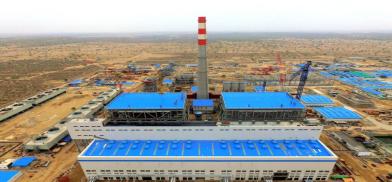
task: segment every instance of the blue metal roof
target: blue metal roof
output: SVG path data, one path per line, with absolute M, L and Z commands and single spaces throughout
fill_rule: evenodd
M 26 157 L 21 157 L 16 160 L 12 163 L 12 167 L 26 167 L 35 160 L 37 159 L 36 157 L 32 156 L 24 156 Z
M 374 89 L 375 88 L 367 87 L 360 87 L 361 90 L 370 94 L 378 96 L 382 96 L 385 94 L 381 92 Z
M 351 120 L 362 119 L 362 117 L 358 114 L 357 113 L 347 109 L 343 107 L 318 107 L 320 108 L 315 108 L 315 111 L 322 115 L 324 118 L 329 119 L 346 119 Z
M 162 83 L 165 84 L 171 84 L 174 82 L 170 79 L 164 78 L 166 79 L 163 79 Z
M 92 144 L 82 153 L 82 156 L 204 156 L 208 157 L 219 156 L 333 156 L 318 140 L 94 140 Z
M 198 86 L 192 86 L 191 88 L 191 92 L 193 92 L 193 93 L 198 91 Z
M 0 182 L 8 182 L 16 180 L 14 179 L 15 177 L 19 172 L 20 171 L 14 170 L 0 170 Z
M 296 99 L 286 92 L 222 92 L 222 97 L 225 109 L 303 109 L 306 107 Z
M 365 76 L 362 75 L 363 72 L 361 72 L 339 71 L 335 70 L 336 71 L 320 72 L 320 74 L 328 78 L 332 78 L 337 80 L 345 84 L 351 85 L 356 87 L 367 93 L 367 94 L 379 97 L 385 97 L 381 90 L 388 90 L 392 89 L 392 83 L 388 82 L 381 81 L 374 78 L 369 78 L 373 76 L 370 75 L 370 76 L 365 73 Z M 380 74 L 384 73 L 387 75 L 383 75 L 387 77 L 389 73 L 392 73 L 392 72 L 386 71 L 385 73 L 385 70 L 380 70 Z M 373 75 L 374 75 L 378 76 L 376 71 Z
M 122 81 L 121 84 L 124 85 L 129 85 L 130 86 L 135 84 L 135 82 L 129 81 Z
M 212 99 L 196 99 L 192 101 L 192 106 L 201 107 L 213 107 L 214 105 L 214 104 Z
M 108 110 L 120 110 L 131 109 L 135 110 L 154 109 L 182 109 L 185 107 L 186 97 L 185 93 L 147 93 L 141 92 L 139 93 L 123 93 L 118 96 L 114 99 L 106 106 Z
M 373 75 L 379 76 L 379 77 L 383 76 L 384 77 L 391 78 L 392 76 L 392 70 L 378 70 L 374 72 Z
M 82 80 L 80 79 L 76 79 L 78 80 L 74 80 L 68 84 L 81 84 L 82 82 Z
M 301 101 L 306 104 L 320 104 L 320 105 L 324 104 L 328 105 L 326 104 L 333 104 L 333 102 L 329 97 L 321 95 L 302 95 L 301 97 Z
M 254 91 L 257 92 L 264 92 L 265 90 L 264 86 L 254 86 Z

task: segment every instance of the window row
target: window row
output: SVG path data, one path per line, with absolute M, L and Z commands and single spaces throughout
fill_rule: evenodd
M 75 131 L 214 131 L 214 129 L 174 129 L 155 129 L 157 130 L 149 129 L 117 129 L 119 130 L 113 129 L 91 129 L 93 130 L 88 129 L 84 129 L 78 130 L 80 129 L 75 129 Z M 321 129 L 219 129 L 219 131 L 283 131 L 281 130 L 288 131 L 296 131 L 294 130 L 302 131 L 306 131 L 310 130 L 314 131 L 317 130 L 317 131 Z M 75 125 L 74 127 L 76 127 Z M 80 127 L 82 127 L 81 125 Z

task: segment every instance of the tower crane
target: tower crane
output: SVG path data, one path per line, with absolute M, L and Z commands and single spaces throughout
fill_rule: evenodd
M 300 99 L 303 92 L 304 86 L 305 86 L 309 71 L 310 67 L 312 62 L 311 61 L 307 61 L 298 71 L 291 75 L 289 82 L 290 82 L 295 78 L 300 75 L 299 86 L 298 84 L 296 97 L 298 100 Z
M 282 92 L 284 85 L 284 84 L 286 80 L 286 70 L 285 65 L 282 61 L 281 59 L 280 52 L 277 52 L 276 55 L 276 61 L 279 67 L 279 77 L 280 89 Z

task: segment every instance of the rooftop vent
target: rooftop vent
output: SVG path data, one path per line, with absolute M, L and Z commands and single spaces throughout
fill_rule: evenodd
M 42 141 L 47 139 L 49 137 L 45 136 L 40 136 L 36 138 L 35 137 L 35 141 Z
M 60 124 L 64 124 L 68 121 L 65 120 L 63 120 L 58 123 Z
M 77 111 L 79 112 L 74 112 L 73 115 L 79 115 L 83 113 L 81 112 Z
M 9 111 L 13 109 L 11 108 L 5 108 L 1 110 L 0 111 Z
M 54 127 L 52 128 L 51 128 L 47 131 L 51 132 L 58 131 L 60 129 L 58 127 Z

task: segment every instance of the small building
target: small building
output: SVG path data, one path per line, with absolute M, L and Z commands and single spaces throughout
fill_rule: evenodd
M 257 92 L 265 92 L 265 87 L 263 86 L 254 86 L 254 91 Z
M 25 157 L 21 157 L 17 159 L 12 163 L 12 167 L 19 167 L 23 168 L 29 166 L 33 161 L 37 160 L 37 158 L 33 156 L 23 156 Z
M 355 112 L 347 109 L 343 107 L 318 107 L 313 109 L 326 121 L 330 121 L 338 123 L 354 122 L 359 121 L 362 119 L 362 116 Z
M 7 159 L 3 161 L 0 163 L 0 170 L 9 169 L 14 161 L 16 160 L 14 159 Z
M 71 87 L 76 87 L 80 86 L 80 83 L 81 85 L 83 81 L 81 79 L 78 79 L 74 80 L 67 85 Z
M 167 87 L 171 87 L 173 85 L 173 81 L 171 79 L 165 78 L 164 80 L 163 78 L 162 84 Z
M 196 99 L 192 101 L 192 107 L 194 112 L 210 113 L 213 112 L 214 108 L 214 104 L 212 99 Z
M 310 107 L 318 107 L 333 106 L 334 104 L 332 100 L 329 97 L 321 95 L 302 95 L 301 97 L 301 101 L 305 106 Z
M 196 93 L 198 91 L 199 87 L 197 86 L 192 86 L 191 88 L 191 92 L 194 93 Z

